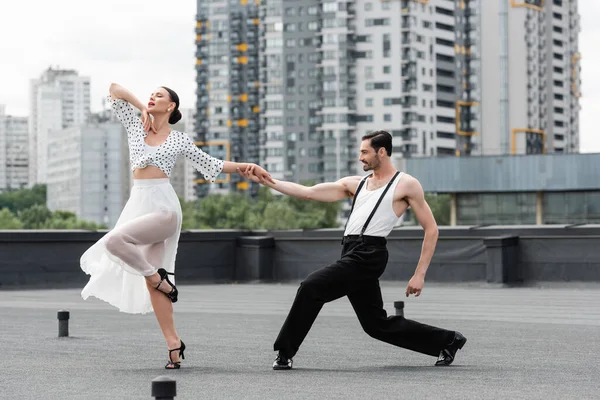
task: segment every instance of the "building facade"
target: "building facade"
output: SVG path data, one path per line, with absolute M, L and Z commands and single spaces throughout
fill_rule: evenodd
M 73 126 L 77 126 L 86 122 L 90 113 L 90 77 L 79 76 L 77 71 L 48 68 L 39 78 L 31 80 L 30 85 L 29 149 L 29 183 L 32 185 L 36 183 L 46 183 L 47 175 L 48 147 L 50 132 Z
M 600 184 L 597 178 L 597 166 L 600 161 L 600 154 L 566 154 L 554 153 L 548 154 L 454 157 L 433 157 L 411 158 L 402 160 L 402 169 L 407 170 L 419 179 L 426 192 L 450 195 L 451 201 L 450 225 L 496 225 L 563 224 L 600 223 Z
M 224 1 L 198 2 L 198 114 L 200 140 L 230 140 L 232 152 L 237 142 L 230 139 L 234 131 L 253 139 L 260 132 L 260 163 L 278 178 L 295 181 L 330 181 L 346 175 L 362 173 L 357 159 L 360 139 L 366 133 L 383 128 L 394 136 L 393 158 L 397 162 L 408 157 L 579 152 L 579 103 L 580 89 L 578 44 L 579 20 L 576 1 L 518 1 L 485 2 L 481 0 L 306 0 L 298 1 L 272 0 L 258 6 L 252 1 L 228 2 Z M 260 108 L 255 108 L 254 91 L 244 103 L 234 85 L 241 75 L 247 84 L 255 79 L 254 55 L 258 60 Z M 232 113 L 235 108 L 247 112 L 258 110 L 258 126 L 250 122 L 240 130 Z M 234 15 L 244 15 L 246 23 L 236 25 Z M 259 33 L 247 29 L 259 22 Z
M 95 222 L 111 228 L 116 222 L 128 197 L 131 186 L 131 178 L 126 135 L 122 126 L 118 121 L 108 121 L 104 120 L 71 127 L 52 132 L 49 141 L 47 180 L 47 206 L 51 211 L 61 210 L 74 212 L 81 219 Z
M 218 158 L 239 162 L 259 162 L 259 70 L 258 46 L 260 21 L 258 0 L 220 1 L 208 1 L 198 0 L 196 23 L 196 42 L 197 98 L 195 122 L 196 140 L 201 148 Z M 216 184 L 206 185 L 199 172 L 196 176 L 198 196 L 206 195 L 210 189 L 219 191 L 238 190 L 248 190 L 252 193 L 257 192 L 258 184 L 249 184 L 237 174 L 219 176 Z
M 547 0 L 489 2 L 480 1 L 464 1 L 464 7 L 458 8 L 457 21 L 465 29 L 464 40 L 471 45 L 466 47 L 460 63 L 471 75 L 464 78 L 460 115 L 465 131 L 457 150 L 462 152 L 472 148 L 472 154 L 502 154 L 579 153 L 579 101 L 581 85 L 578 44 L 580 25 L 577 1 Z M 478 130 L 475 137 L 468 132 Z M 472 129 L 469 125 L 470 121 L 475 122 Z
M 25 188 L 28 184 L 29 178 L 29 148 L 28 144 L 29 140 L 28 121 L 28 117 L 18 117 L 4 114 L 4 106 L 0 105 L 0 191 Z

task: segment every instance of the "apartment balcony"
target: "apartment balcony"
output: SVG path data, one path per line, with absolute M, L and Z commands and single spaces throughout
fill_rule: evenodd
M 417 137 L 417 129 L 413 128 L 404 128 L 406 129 L 398 130 L 394 130 L 391 132 L 393 137 L 401 139 L 403 141 L 411 141 L 413 137 Z

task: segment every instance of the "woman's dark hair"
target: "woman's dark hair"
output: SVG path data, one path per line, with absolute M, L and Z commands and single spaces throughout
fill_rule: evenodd
M 392 136 L 388 131 L 380 130 L 364 135 L 361 140 L 366 140 L 370 139 L 370 143 L 377 153 L 381 147 L 385 148 L 387 155 L 391 157 L 392 151 Z
M 182 118 L 182 114 L 179 110 L 179 104 L 180 106 L 179 98 L 176 92 L 169 88 L 164 86 L 162 86 L 169 94 L 170 98 L 175 104 L 175 108 L 172 112 L 169 118 L 169 119 L 168 123 L 172 125 L 176 123 Z

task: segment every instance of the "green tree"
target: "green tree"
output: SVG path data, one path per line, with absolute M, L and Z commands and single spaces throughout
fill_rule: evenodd
M 52 212 L 44 205 L 36 204 L 26 209 L 19 211 L 17 215 L 23 224 L 25 229 L 45 229 L 45 225 L 52 217 Z
M 67 211 L 58 211 L 52 212 L 44 205 L 40 205 L 38 204 L 21 211 L 17 215 L 21 222 L 24 229 L 78 229 L 95 230 L 105 228 L 105 226 L 91 222 L 78 219 L 74 213 Z
M 0 229 L 23 229 L 23 223 L 7 208 L 3 208 L 0 212 Z
M 340 207 L 340 203 L 325 203 L 301 200 L 291 197 L 273 194 L 269 188 L 261 187 L 256 199 L 252 199 L 245 195 L 236 193 L 225 195 L 212 195 L 194 202 L 182 202 L 183 218 L 182 229 L 269 229 L 273 230 L 286 229 L 308 229 L 329 228 L 337 226 L 337 217 Z
M 450 225 L 450 197 L 448 194 L 444 194 L 426 193 L 425 198 L 428 203 L 437 222 L 438 226 L 445 226 Z
M 52 213 L 51 218 L 47 220 L 43 227 L 45 229 L 76 229 L 95 230 L 105 228 L 104 226 L 89 221 L 85 221 L 77 218 L 76 214 L 68 211 L 61 211 L 59 210 Z
M 29 189 L 23 189 L 12 191 L 10 191 L 0 194 L 0 209 L 7 208 L 14 213 L 27 209 L 35 205 L 46 205 L 46 185 L 36 185 Z
M 266 205 L 259 228 L 259 229 L 278 230 L 300 228 L 299 223 L 299 216 L 291 206 L 280 201 L 275 201 Z

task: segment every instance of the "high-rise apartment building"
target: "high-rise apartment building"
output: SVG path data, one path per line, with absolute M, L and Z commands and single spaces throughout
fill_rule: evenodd
M 46 183 L 47 176 L 48 144 L 50 132 L 85 123 L 90 113 L 90 77 L 83 77 L 78 75 L 77 71 L 48 68 L 38 79 L 31 80 L 30 86 L 29 151 L 30 170 L 29 175 L 30 184 L 41 183 Z
M 4 106 L 0 106 L 0 148 L 2 151 L 0 155 L 0 190 L 11 190 L 24 188 L 28 185 L 29 177 L 29 141 L 28 118 L 8 115 L 4 115 L 2 108 Z
M 127 142 L 127 137 L 121 124 L 113 118 L 106 117 L 81 125 L 70 127 L 53 132 L 48 141 L 49 147 L 47 166 L 47 206 L 51 211 L 61 210 L 74 212 L 81 219 L 105 225 L 110 228 L 115 224 L 129 195 L 131 183 Z
M 7 140 L 5 107 L 4 105 L 0 105 L 0 149 L 6 149 L 7 145 Z M 0 151 L 0 191 L 6 188 L 7 184 L 6 179 L 6 166 L 7 162 L 6 157 L 6 151 Z
M 28 118 L 8 115 L 5 114 L 3 105 L 0 105 L 0 191 L 25 188 L 28 184 L 29 174 L 28 122 Z
M 258 0 L 235 0 L 209 1 L 198 0 L 196 30 L 196 65 L 197 73 L 196 138 L 202 148 L 213 156 L 238 162 L 259 162 L 259 72 L 258 42 L 260 22 Z M 210 187 L 232 190 L 250 190 L 253 194 L 258 188 L 257 184 L 249 184 L 236 174 L 220 176 L 215 185 L 197 185 L 198 195 L 205 195 Z M 203 182 L 201 174 L 197 174 L 198 181 Z
M 474 68 L 477 73 L 470 72 L 479 78 L 472 89 L 476 102 L 473 107 L 468 107 L 481 117 L 481 135 L 474 141 L 480 149 L 477 154 L 526 154 L 546 152 L 579 152 L 580 71 L 578 45 L 578 36 L 580 29 L 577 1 L 549 0 L 514 0 L 503 2 L 485 2 L 480 0 L 467 2 L 457 15 L 457 19 L 470 15 L 478 16 L 468 39 L 471 43 L 471 54 L 475 54 Z
M 579 21 L 576 1 L 513 0 L 488 2 L 480 0 L 270 0 L 260 5 L 260 35 L 246 37 L 259 47 L 260 101 L 260 162 L 277 177 L 295 181 L 330 181 L 344 175 L 362 173 L 357 160 L 360 137 L 373 130 L 387 130 L 394 135 L 393 159 L 423 156 L 457 156 L 578 151 L 579 54 L 577 48 Z M 204 36 L 198 37 L 199 114 L 206 109 L 201 97 L 220 114 L 234 95 L 227 84 L 240 76 L 230 68 L 240 56 L 237 42 L 226 42 L 228 35 L 236 37 L 247 32 L 238 25 L 226 24 L 226 15 L 255 10 L 255 4 L 243 0 L 239 2 L 201 2 L 199 16 L 211 16 L 213 32 L 199 19 L 198 35 L 211 34 L 209 41 Z M 225 117 L 199 116 L 196 121 L 205 124 L 203 132 L 211 138 L 227 138 L 229 130 Z M 221 32 L 222 46 L 211 43 L 216 32 Z M 247 135 L 255 134 L 248 126 Z

